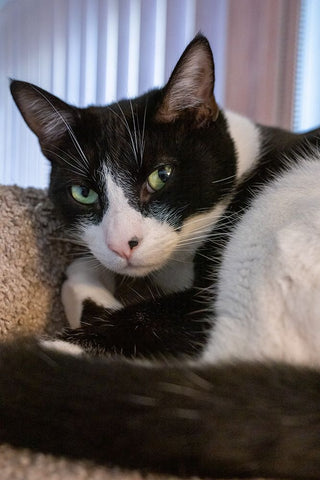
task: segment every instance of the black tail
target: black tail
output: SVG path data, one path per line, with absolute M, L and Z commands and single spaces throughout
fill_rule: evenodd
M 187 475 L 238 477 L 251 476 L 305 478 L 320 479 L 320 372 L 281 365 L 268 366 L 244 364 L 217 367 L 209 366 L 190 367 L 182 366 L 145 366 L 119 361 L 78 358 L 51 351 L 31 343 L 0 346 L 0 441 L 48 452 L 130 467 Z

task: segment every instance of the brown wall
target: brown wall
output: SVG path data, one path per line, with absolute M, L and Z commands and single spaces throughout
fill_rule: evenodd
M 293 114 L 294 82 L 299 21 L 300 0 L 229 0 L 228 32 L 227 49 L 225 104 L 228 108 L 244 114 L 261 123 L 275 125 L 290 128 L 292 124 Z

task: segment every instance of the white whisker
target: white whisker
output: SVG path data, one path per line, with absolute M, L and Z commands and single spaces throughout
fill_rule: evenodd
M 147 104 L 147 100 L 146 102 L 144 112 L 143 122 L 142 133 L 140 140 L 140 146 L 141 160 L 141 164 L 142 164 L 144 152 L 145 146 L 145 128 L 146 122 Z
M 130 105 L 131 113 L 133 124 L 133 130 L 135 142 L 135 154 L 136 152 L 135 158 L 137 162 L 138 160 L 138 144 L 137 133 L 135 117 L 133 109 L 132 101 L 131 100 L 129 101 Z
M 78 166 L 71 163 L 65 158 L 61 155 L 54 151 L 46 148 L 44 148 L 43 151 L 56 157 L 62 160 L 65 164 L 69 166 L 71 168 L 67 168 L 65 169 L 69 171 L 75 173 L 80 176 L 87 178 L 88 178 L 88 173 L 82 169 L 82 165 Z
M 43 97 L 52 108 L 53 110 L 57 115 L 63 122 L 66 127 L 72 141 L 76 149 L 80 155 L 86 167 L 89 168 L 89 163 L 76 137 L 70 125 L 63 116 L 57 109 L 45 94 L 36 87 L 32 85 L 32 87 L 37 93 Z

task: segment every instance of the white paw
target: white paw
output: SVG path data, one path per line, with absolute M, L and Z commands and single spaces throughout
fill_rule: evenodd
M 94 268 L 86 259 L 81 258 L 74 261 L 68 268 L 66 272 L 67 278 L 62 287 L 61 296 L 67 318 L 71 328 L 75 328 L 79 327 L 83 308 L 83 304 L 85 300 L 90 300 L 98 305 L 108 309 L 117 310 L 124 306 L 116 299 L 111 291 L 106 288 L 102 280 L 98 269 Z M 112 283 L 111 272 L 108 281 L 109 285 Z M 104 279 L 106 274 L 104 273 Z
M 48 349 L 60 352 L 65 353 L 76 356 L 81 355 L 86 352 L 79 346 L 62 340 L 40 340 L 40 345 L 45 348 Z

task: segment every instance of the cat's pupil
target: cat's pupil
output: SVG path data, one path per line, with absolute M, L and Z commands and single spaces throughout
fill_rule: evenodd
M 86 198 L 89 196 L 90 189 L 89 188 L 85 186 L 81 186 L 80 189 L 81 187 L 81 195 Z
M 158 175 L 161 181 L 164 183 L 168 180 L 170 173 L 164 168 L 160 168 L 158 171 Z

